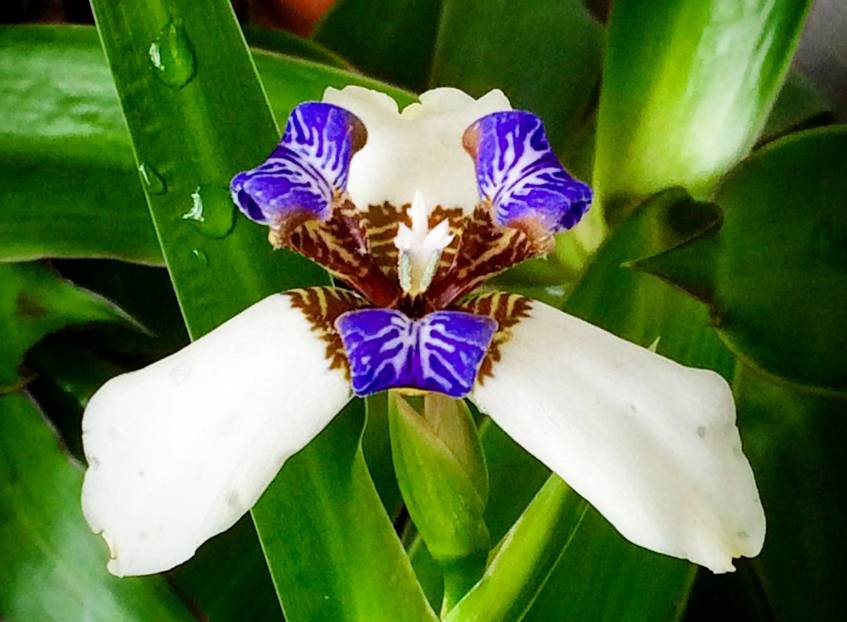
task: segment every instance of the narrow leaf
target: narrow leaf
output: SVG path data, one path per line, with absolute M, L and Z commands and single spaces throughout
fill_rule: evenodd
M 228 2 L 175 0 L 113 2 L 94 0 L 94 10 L 139 164 L 150 165 L 163 179 L 168 191 L 158 194 L 148 187 L 147 198 L 186 322 L 193 337 L 201 335 L 264 296 L 292 286 L 326 281 L 326 275 L 304 260 L 284 252 L 272 253 L 263 229 L 235 216 L 226 188 L 233 173 L 259 163 L 278 140 L 278 130 Z M 254 514 L 287 617 L 302 620 L 316 619 L 329 603 L 341 614 L 333 619 L 395 619 L 394 612 L 404 610 L 406 619 L 433 619 L 366 470 L 359 443 L 363 418 L 341 417 L 288 465 L 267 492 Z M 217 226 L 204 232 L 181 217 L 197 202 L 196 194 Z M 307 87 L 301 91 L 295 73 L 288 84 L 288 97 L 294 101 L 317 95 Z M 291 562 L 314 580 L 303 582 L 282 567 Z M 158 44 L 158 56 L 148 51 Z
M 547 482 L 504 538 L 480 582 L 466 595 L 446 618 L 448 622 L 481 622 L 522 619 L 546 581 L 558 558 L 565 553 L 588 508 L 586 502 L 573 492 L 560 478 L 553 476 Z

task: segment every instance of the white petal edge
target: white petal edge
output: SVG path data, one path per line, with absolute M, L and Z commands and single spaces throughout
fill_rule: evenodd
M 765 519 L 751 468 L 742 451 L 731 390 L 721 376 L 711 371 L 685 367 L 535 300 L 530 314 L 513 328 L 512 338 L 501 346 L 502 359 L 493 366 L 493 377 L 476 386 L 470 398 L 512 438 L 562 478 L 611 522 L 625 538 L 645 548 L 700 564 L 716 572 L 734 571 L 732 558 L 757 555 L 763 546 Z
M 148 574 L 166 570 L 189 559 L 205 540 L 229 528 L 253 506 L 287 458 L 301 449 L 324 428 L 351 396 L 349 384 L 340 370 L 331 370 L 324 354 L 325 347 L 300 311 L 292 307 L 287 295 L 277 294 L 264 299 L 180 351 L 141 370 L 112 378 L 91 398 L 83 417 L 83 443 L 88 464 L 82 495 L 83 512 L 92 529 L 104 537 L 112 554 L 107 569 L 117 576 Z
M 502 91 L 493 90 L 476 100 L 459 89 L 442 87 L 421 94 L 418 102 L 410 104 L 401 113 L 393 99 L 384 93 L 356 86 L 348 86 L 343 89 L 327 88 L 323 101 L 340 106 L 352 112 L 362 120 L 368 130 L 367 144 L 351 160 L 347 191 L 354 204 L 361 209 L 387 202 L 397 207 L 411 203 L 416 191 L 422 194 L 428 206 L 460 207 L 469 214 L 480 200 L 472 158 L 463 150 L 462 137 L 464 130 L 476 120 L 492 112 L 511 110 L 511 105 Z

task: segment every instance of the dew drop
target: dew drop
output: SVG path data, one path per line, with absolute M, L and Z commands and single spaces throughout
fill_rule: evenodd
M 197 187 L 191 195 L 192 201 L 192 208 L 182 216 L 183 220 L 188 220 L 199 229 L 202 234 L 210 238 L 222 238 L 229 234 L 235 224 L 235 207 L 227 189 L 219 186 L 208 184 L 204 184 Z
M 159 195 L 166 193 L 166 185 L 160 174 L 150 165 L 146 163 L 141 163 L 138 167 L 138 169 L 144 184 L 150 194 Z
M 180 21 L 170 21 L 160 32 L 156 38 L 151 44 L 148 51 L 149 59 L 155 74 L 161 81 L 171 87 L 180 88 L 186 85 L 194 76 L 196 69 L 196 63 L 193 47 Z
M 702 425 L 697 427 L 697 434 L 699 438 L 703 439 L 705 438 L 707 433 L 707 428 Z
M 191 252 L 191 254 L 194 259 L 196 263 L 204 267 L 208 265 L 209 261 L 207 254 L 203 250 L 195 248 Z

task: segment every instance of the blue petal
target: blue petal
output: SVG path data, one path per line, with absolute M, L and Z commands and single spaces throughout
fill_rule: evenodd
M 265 162 L 251 170 L 239 173 L 231 181 L 231 192 L 233 200 L 247 217 L 259 223 L 272 224 L 281 222 L 293 212 L 306 211 L 323 220 L 329 217 L 333 201 L 346 189 L 350 160 L 354 152 L 363 146 L 366 138 L 365 127 L 359 119 L 349 111 L 334 105 L 317 102 L 299 104 L 291 113 L 281 141 Z
M 502 225 L 513 225 L 523 220 L 533 220 L 550 232 L 558 232 L 573 227 L 587 211 L 592 201 L 592 191 L 588 185 L 570 176 L 554 154 L 548 142 L 542 121 L 535 115 L 522 111 L 508 111 L 489 114 L 474 122 L 464 133 L 464 145 L 475 160 L 477 181 L 481 197 L 493 206 L 495 220 Z
M 335 321 L 349 361 L 353 391 L 361 396 L 392 388 L 412 388 L 443 393 L 455 398 L 463 397 L 470 392 L 497 326 L 497 322 L 491 318 L 458 311 L 440 311 L 431 313 L 420 319 L 411 319 L 400 311 L 388 309 L 366 309 L 347 312 Z

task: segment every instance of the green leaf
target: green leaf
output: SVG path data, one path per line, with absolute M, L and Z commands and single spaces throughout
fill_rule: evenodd
M 843 212 L 843 198 L 847 193 L 847 127 L 842 126 L 798 133 L 764 147 L 736 169 L 718 190 L 715 198 L 725 211 L 724 223 L 714 234 L 636 263 L 637 268 L 666 279 L 708 302 L 714 322 L 730 349 L 745 361 L 768 374 L 798 384 L 827 391 L 847 391 L 847 332 L 847 224 Z
M 166 193 L 146 192 L 171 276 L 191 335 L 196 338 L 268 294 L 298 285 L 326 282 L 326 276 L 314 266 L 288 252 L 271 252 L 265 229 L 238 218 L 231 233 L 223 225 L 205 234 L 180 217 L 192 207 L 192 194 L 199 192 L 210 219 L 227 226 L 234 209 L 226 191 L 232 174 L 260 162 L 276 143 L 279 133 L 228 2 L 148 1 L 135 0 L 119 3 L 94 0 L 95 13 L 138 161 L 156 170 L 166 183 Z M 337 613 L 330 620 L 395 619 L 397 611 L 404 611 L 404 619 L 433 619 L 369 477 L 359 444 L 364 415 L 355 405 L 286 465 L 253 513 L 287 617 L 298 620 L 321 619 L 328 607 Z M 303 62 L 290 64 L 278 78 L 291 102 L 314 98 L 322 77 L 313 73 L 304 85 L 300 78 L 316 66 Z M 148 52 L 152 43 L 172 49 L 159 49 L 160 68 L 152 67 Z M 282 570 L 293 561 L 298 574 Z M 357 526 L 355 537 L 351 537 L 350 526 Z
M 741 367 L 733 387 L 736 397 L 745 451 L 753 466 L 768 521 L 766 542 L 761 555 L 752 561 L 763 585 L 775 619 L 787 622 L 803 622 L 807 620 L 839 620 L 847 618 L 847 603 L 843 596 L 843 561 L 847 552 L 847 541 L 843 536 L 844 509 L 847 505 L 847 489 L 843 484 L 843 475 L 847 466 L 844 441 L 847 436 L 844 401 L 801 392 L 789 387 L 774 385 Z
M 11 622 L 27 622 L 33 620 L 87 620 L 109 622 L 116 620 L 134 620 L 191 621 L 195 618 L 170 590 L 163 579 L 156 577 L 118 579 L 105 572 L 104 565 L 109 553 L 101 539 L 90 532 L 83 518 L 79 502 L 82 474 L 61 450 L 58 440 L 34 403 L 23 393 L 0 396 L 0 559 L 0 616 Z
M 735 0 L 676 0 L 664 2 L 615 1 L 609 28 L 609 38 L 600 103 L 594 185 L 599 198 L 612 220 L 618 220 L 638 201 L 666 187 L 681 185 L 698 197 L 707 196 L 717 180 L 748 152 L 758 138 L 785 76 L 810 1 L 806 0 L 776 0 L 772 2 L 739 2 Z
M 143 199 L 124 126 L 106 64 L 91 27 L 0 27 L 0 109 L 0 159 L 5 163 L 0 174 L 0 193 L 3 197 L 3 208 L 0 212 L 0 261 L 15 261 L 49 257 L 109 257 L 161 265 L 161 256 Z
M 266 51 L 313 61 L 348 70 L 354 70 L 353 66 L 342 57 L 312 40 L 303 38 L 285 30 L 274 28 L 263 28 L 248 24 L 242 26 L 245 38 L 250 46 Z
M 0 141 L 0 159 L 4 164 L 0 173 L 0 194 L 3 198 L 3 208 L 0 212 L 0 261 L 26 261 L 48 257 L 88 257 L 111 258 L 152 265 L 162 265 L 162 259 L 154 231 L 144 204 L 136 173 L 131 166 L 129 148 L 111 150 L 92 158 L 85 153 L 74 154 L 64 145 L 46 151 L 36 140 L 30 149 L 23 138 L 13 148 Z
M 834 116 L 833 107 L 811 82 L 801 74 L 793 71 L 789 74 L 769 115 L 765 126 L 759 139 L 760 143 L 773 140 L 791 132 L 831 123 Z
M 253 511 L 260 535 L 287 618 L 295 620 L 386 620 L 435 620 L 414 578 L 408 561 L 377 496 L 367 472 L 359 441 L 365 419 L 362 400 L 354 400 L 308 447 L 287 462 L 275 482 L 265 493 Z
M 70 326 L 76 326 L 100 322 L 115 323 L 142 328 L 125 313 L 104 299 L 63 279 L 47 266 L 39 263 L 5 264 L 0 263 L 0 391 L 6 391 L 21 385 L 24 381 L 18 370 L 27 351 L 46 335 Z
M 442 0 L 339 0 L 315 28 L 314 39 L 340 54 L 368 74 L 416 91 L 423 90 L 426 85 L 432 60 L 441 9 Z
M 536 0 L 531 6 L 520 6 L 509 0 L 445 0 L 430 84 L 457 86 L 478 97 L 494 88 L 502 88 L 515 108 L 530 110 L 543 119 L 552 144 L 561 155 L 572 144 L 593 102 L 600 80 L 604 35 L 603 29 L 590 15 L 580 0 Z
M 587 504 L 558 477 L 552 475 L 503 539 L 484 576 L 445 619 L 449 622 L 481 622 L 522 619 L 546 581 L 558 558 L 565 554 L 588 509 Z

